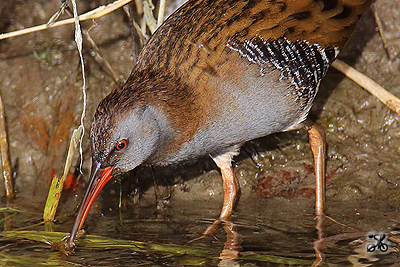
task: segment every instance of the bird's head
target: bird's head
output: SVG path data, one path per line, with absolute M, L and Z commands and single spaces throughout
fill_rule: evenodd
M 119 174 L 129 171 L 146 162 L 168 138 L 169 130 L 168 120 L 164 115 L 161 110 L 154 105 L 138 101 L 138 103 L 133 103 L 125 101 L 112 93 L 104 99 L 99 105 L 94 116 L 92 123 L 90 136 L 92 153 L 92 164 L 90 177 L 87 189 L 83 199 L 67 244 L 69 247 L 73 248 L 77 231 L 81 228 L 94 201 L 107 182 L 113 177 Z

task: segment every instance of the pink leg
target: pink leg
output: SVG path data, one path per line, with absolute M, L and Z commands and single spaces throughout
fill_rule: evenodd
M 220 168 L 223 182 L 224 196 L 222 209 L 219 218 L 209 227 L 204 231 L 203 236 L 209 235 L 213 233 L 219 226 L 223 222 L 228 221 L 232 213 L 235 203 L 238 191 L 239 191 L 239 185 L 234 174 L 233 169 L 231 163 L 232 157 L 238 155 L 240 146 L 235 146 L 231 148 L 230 147 L 229 151 L 221 155 L 214 157 L 212 157 L 218 167 Z
M 314 158 L 315 171 L 316 187 L 316 199 L 315 212 L 317 216 L 324 216 L 325 190 L 325 161 L 326 147 L 326 143 L 325 139 L 326 139 L 325 133 L 323 129 L 314 123 L 310 125 L 305 125 L 309 135 L 309 140 Z

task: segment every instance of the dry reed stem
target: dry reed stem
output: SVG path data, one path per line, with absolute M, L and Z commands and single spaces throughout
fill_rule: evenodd
M 133 26 L 137 33 L 140 39 L 141 44 L 142 46 L 146 43 L 149 38 L 146 34 L 146 33 L 142 31 L 142 30 L 135 20 L 131 14 L 129 9 L 128 6 L 124 6 L 123 9 L 128 17 L 130 24 L 131 25 Z M 132 41 L 134 41 L 134 38 L 132 34 Z M 133 51 L 133 55 L 135 55 L 135 51 Z M 135 1 L 136 4 L 139 1 Z M 131 28 L 131 32 L 133 32 L 132 30 Z M 137 59 L 133 60 L 136 61 L 136 60 Z
M 133 0 L 118 0 L 106 6 L 101 6 L 93 10 L 83 14 L 78 17 L 79 21 L 81 21 L 98 18 L 110 13 L 132 1 Z M 43 30 L 64 25 L 76 23 L 74 18 L 69 18 L 71 19 L 66 19 L 61 21 L 55 22 L 50 25 L 44 24 L 37 26 L 12 32 L 0 34 L 0 40 L 22 35 L 39 31 Z
M 157 28 L 157 22 L 153 15 L 152 11 L 153 11 L 155 7 L 151 1 L 152 0 L 150 0 L 143 1 L 144 18 L 149 29 L 152 35 L 154 33 Z
M 82 134 L 83 128 L 82 124 L 76 129 L 75 129 L 72 135 L 71 140 L 69 147 L 66 161 L 63 174 L 61 177 L 57 175 L 54 176 L 50 187 L 49 192 L 44 210 L 43 216 L 43 220 L 46 222 L 53 221 L 55 217 L 56 212 L 61 195 L 64 185 L 66 179 L 71 165 L 73 156 L 79 142 L 79 139 Z
M 157 22 L 157 27 L 158 27 L 162 24 L 164 20 L 165 10 L 166 0 L 160 0 L 159 13 L 158 11 Z
M 9 151 L 7 138 L 6 125 L 3 101 L 0 95 L 0 151 L 1 165 L 1 169 L 4 181 L 5 191 L 6 197 L 8 202 L 12 202 L 14 198 L 14 194 L 12 177 L 12 173 L 11 166 L 9 158 Z
M 394 112 L 400 115 L 400 99 L 390 93 L 370 78 L 359 72 L 342 61 L 341 60 L 337 60 L 333 62 L 332 66 L 365 89 L 367 91 L 377 98 L 390 109 Z

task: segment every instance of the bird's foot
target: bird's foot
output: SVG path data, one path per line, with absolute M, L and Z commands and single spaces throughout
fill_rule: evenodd
M 216 219 L 211 225 L 207 227 L 205 231 L 203 231 L 202 235 L 199 237 L 193 239 L 189 241 L 186 245 L 202 239 L 210 236 L 214 234 L 215 232 L 220 226 L 222 222 L 225 222 L 225 220 L 220 219 Z
M 68 256 L 74 253 L 75 243 L 70 243 L 68 242 L 69 236 L 70 235 L 66 236 L 62 239 L 60 241 L 56 242 L 50 240 L 46 240 L 45 243 L 46 243 L 51 246 L 50 252 L 51 251 L 59 251 L 65 255 Z M 76 239 L 77 239 L 83 235 L 86 232 L 82 229 L 78 231 Z

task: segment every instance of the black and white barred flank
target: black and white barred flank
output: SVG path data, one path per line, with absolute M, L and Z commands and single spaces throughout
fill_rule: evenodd
M 227 47 L 238 52 L 245 57 L 251 62 L 263 65 L 267 64 L 271 64 L 280 71 L 281 75 L 280 80 L 286 79 L 290 79 L 291 83 L 295 86 L 298 97 L 302 99 L 313 99 L 317 92 L 320 82 L 325 75 L 329 67 L 337 56 L 339 51 L 335 48 L 323 48 L 317 44 L 311 44 L 306 41 L 297 41 L 293 42 L 288 40 L 284 37 L 274 40 L 265 40 L 259 37 L 247 40 L 244 43 L 233 40 L 228 41 Z M 263 70 L 261 68 L 261 75 L 264 75 Z

